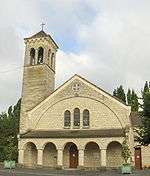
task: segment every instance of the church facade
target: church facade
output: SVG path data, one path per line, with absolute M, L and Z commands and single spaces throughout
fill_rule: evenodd
M 134 140 L 132 127 L 130 119 L 130 115 L 131 111 L 130 107 L 116 99 L 111 95 L 79 75 L 75 75 L 58 88 L 55 90 L 55 73 L 57 45 L 50 35 L 47 34 L 43 31 L 40 32 L 28 38 L 25 38 L 25 43 L 26 47 L 25 52 L 24 70 L 23 79 L 22 95 L 19 142 L 19 164 L 30 167 L 40 167 L 67 168 L 85 168 L 116 167 L 120 166 L 123 161 L 121 154 L 121 145 L 125 137 L 127 137 L 132 156 L 132 160 L 134 163 Z

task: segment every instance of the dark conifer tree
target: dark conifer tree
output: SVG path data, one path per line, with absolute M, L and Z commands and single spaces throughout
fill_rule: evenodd
M 115 89 L 114 88 L 113 95 L 114 96 L 116 97 L 117 95 L 117 90 Z
M 150 143 L 150 88 L 148 84 L 148 82 L 146 82 L 142 93 L 143 102 L 143 106 L 141 107 L 143 107 L 142 120 L 142 124 L 139 131 L 136 132 L 138 132 L 138 136 L 137 138 L 139 142 L 143 145 L 149 145 Z
M 128 105 L 131 105 L 132 103 L 131 91 L 132 90 L 128 89 L 127 96 L 127 101 Z
M 138 97 L 134 90 L 132 90 L 131 99 L 131 111 L 137 112 L 139 108 Z
M 114 96 L 121 100 L 125 103 L 126 103 L 126 96 L 122 85 L 121 85 L 116 89 L 114 89 L 113 94 Z

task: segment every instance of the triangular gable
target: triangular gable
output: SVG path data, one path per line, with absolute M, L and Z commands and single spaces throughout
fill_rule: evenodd
M 78 76 L 82 81 L 83 79 L 84 83 L 96 90 L 96 91 L 100 93 L 106 97 L 110 98 L 110 96 L 113 100 L 114 101 L 122 106 L 127 109 L 130 109 L 130 106 L 125 103 L 121 100 L 116 97 L 115 97 L 109 93 L 102 89 L 96 85 L 92 83 L 86 79 L 80 76 L 81 75 L 75 75 Z
M 77 79 L 84 83 L 85 85 L 89 86 L 96 91 L 108 98 L 112 98 L 110 99 L 112 100 L 124 108 L 130 110 L 130 106 L 129 106 L 117 99 L 113 96 L 97 86 L 90 82 L 84 78 L 76 74 L 68 80 L 54 91 L 51 95 L 44 100 L 30 111 L 30 113 L 31 113 L 40 107 L 45 103 L 47 102 L 58 93 L 70 84 L 75 80 Z

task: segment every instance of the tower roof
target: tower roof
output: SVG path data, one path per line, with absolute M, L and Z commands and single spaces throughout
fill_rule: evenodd
M 35 34 L 28 38 L 33 38 L 46 37 L 51 36 L 47 34 L 42 30 L 40 31 L 39 32 Z
M 51 36 L 42 30 L 37 33 L 27 38 L 25 38 L 25 40 L 30 39 L 40 38 L 45 37 L 49 37 L 53 42 L 56 46 L 58 49 L 59 47 L 58 46 Z

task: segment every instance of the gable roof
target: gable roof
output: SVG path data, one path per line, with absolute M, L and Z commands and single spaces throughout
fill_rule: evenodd
M 77 77 L 81 79 L 89 84 L 93 86 L 97 89 L 101 91 L 111 97 L 116 100 L 120 103 L 126 106 L 131 107 L 124 102 L 118 98 L 112 95 L 104 90 L 93 83 L 89 81 L 81 76 L 77 74 L 76 74 L 69 79 L 56 89 L 53 93 L 58 90 L 62 87 L 66 85 L 64 84 L 66 84 L 72 80 L 73 78 Z
M 75 78 L 76 80 L 76 78 L 81 80 L 82 81 L 86 84 L 87 84 L 96 90 L 101 92 L 103 94 L 105 95 L 103 96 L 110 97 L 115 101 L 127 109 L 130 109 L 130 106 L 126 104 L 112 95 L 100 88 L 94 84 L 90 82 L 84 78 L 79 75 L 76 74 L 73 76 L 65 82 L 60 86 L 52 93 L 44 100 L 31 110 L 30 113 L 35 110 L 44 103 L 48 101 L 48 100 L 56 94 L 66 86 L 71 83 Z
M 84 80 L 98 89 L 103 92 L 115 99 L 121 103 L 127 106 L 130 106 L 128 105 L 124 102 L 118 98 L 112 95 L 104 90 L 93 83 L 84 78 L 79 75 L 76 75 L 79 77 Z
M 42 30 L 41 31 L 35 34 L 28 38 L 33 38 L 46 37 L 50 35 L 47 34 Z
M 27 38 L 25 38 L 25 40 L 30 39 L 40 38 L 45 37 L 49 37 L 53 42 L 56 46 L 58 49 L 59 47 L 58 46 L 51 36 L 42 30 L 37 33 Z

